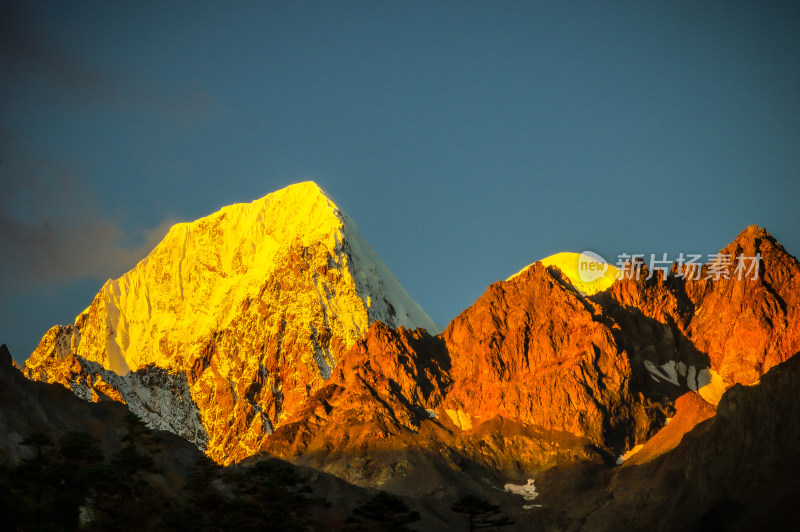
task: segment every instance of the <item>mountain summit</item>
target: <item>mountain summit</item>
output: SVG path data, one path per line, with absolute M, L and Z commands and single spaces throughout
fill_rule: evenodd
M 252 203 L 231 205 L 198 221 L 174 225 L 159 245 L 133 269 L 118 279 L 106 282 L 89 307 L 77 317 L 74 325 L 50 329 L 24 368 L 30 378 L 69 385 L 77 395 L 93 400 L 103 396 L 131 403 L 141 403 L 141 409 L 155 426 L 185 423 L 175 417 L 186 402 L 163 397 L 155 403 L 145 373 L 161 368 L 160 379 L 171 378 L 171 386 L 197 405 L 201 425 L 177 430 L 202 446 L 206 431 L 209 445 L 229 457 L 245 431 L 255 443 L 329 377 L 342 351 L 352 346 L 376 320 L 393 327 L 424 328 L 435 335 L 439 328 L 408 294 L 360 233 L 355 223 L 311 181 L 284 188 Z

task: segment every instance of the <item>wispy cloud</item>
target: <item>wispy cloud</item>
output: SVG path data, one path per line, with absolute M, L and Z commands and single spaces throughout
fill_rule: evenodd
M 120 275 L 132 267 L 152 250 L 167 232 L 173 221 L 166 220 L 154 227 L 126 232 L 114 221 L 101 215 L 98 199 L 89 191 L 76 182 L 69 170 L 60 165 L 29 159 L 27 166 L 0 164 L 0 258 L 0 289 L 8 293 L 44 284 L 82 278 L 96 278 L 100 280 Z M 46 182 L 39 178 L 43 170 L 49 170 Z
M 57 108 L 72 106 L 89 109 L 101 106 L 108 112 L 137 110 L 161 116 L 165 127 L 185 127 L 194 125 L 219 110 L 219 106 L 201 87 L 176 91 L 168 89 L 144 75 L 129 72 L 113 74 L 68 50 L 54 35 L 39 12 L 29 3 L 11 1 L 0 4 L 0 105 L 0 292 L 8 294 L 36 286 L 82 278 L 96 278 L 101 281 L 124 273 L 152 250 L 174 222 L 166 219 L 154 227 L 129 229 L 110 216 L 77 167 L 81 162 L 60 160 L 26 138 L 10 112 L 18 108 L 15 99 L 34 86 L 46 99 L 36 103 Z

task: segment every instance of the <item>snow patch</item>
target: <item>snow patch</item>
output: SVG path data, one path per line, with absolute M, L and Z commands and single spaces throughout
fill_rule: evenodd
M 504 490 L 517 495 L 522 496 L 525 501 L 534 501 L 539 495 L 535 488 L 534 479 L 528 479 L 527 483 L 522 485 L 518 485 L 510 483 L 504 484 Z M 530 509 L 539 508 L 543 505 L 523 505 L 523 509 Z
M 676 369 L 676 361 L 669 361 L 661 366 L 662 372 L 667 375 L 667 380 L 671 383 L 675 385 L 679 385 L 678 377 L 678 373 Z
M 729 386 L 719 374 L 713 370 L 706 368 L 699 372 L 697 380 L 698 386 L 698 393 L 708 402 L 715 405 L 718 404 L 722 396 Z
M 696 376 L 696 370 L 694 366 L 689 366 L 686 378 L 687 378 L 687 385 L 689 389 L 696 392 L 698 390 Z
M 151 366 L 135 371 L 131 371 L 122 376 L 113 371 L 105 369 L 98 363 L 76 357 L 92 383 L 103 381 L 118 391 L 127 407 L 152 429 L 169 431 L 182 437 L 193 443 L 201 450 L 205 450 L 208 442 L 208 435 L 202 423 L 199 411 L 192 397 L 185 373 L 173 373 L 165 369 Z M 88 401 L 96 400 L 92 395 L 92 391 L 86 383 L 72 383 L 74 395 Z
M 683 362 L 669 361 L 659 366 L 652 362 L 645 360 L 643 364 L 655 382 L 667 381 L 676 386 L 684 386 L 690 390 L 698 393 L 708 402 L 716 405 L 729 386 L 717 372 L 709 368 L 698 368 L 694 366 L 688 365 Z
M 472 421 L 470 415 L 460 410 L 445 409 L 446 413 L 453 423 L 463 431 L 471 430 L 472 426 Z
M 644 446 L 643 444 L 639 444 L 634 447 L 618 457 L 615 464 L 619 465 L 623 464 L 627 460 L 640 451 Z
M 666 381 L 674 385 L 679 386 L 678 372 L 675 361 L 669 361 L 659 366 L 650 361 L 645 360 L 643 363 L 645 367 L 657 382 Z

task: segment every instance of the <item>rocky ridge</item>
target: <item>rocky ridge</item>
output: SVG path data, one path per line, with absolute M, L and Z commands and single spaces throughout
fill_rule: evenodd
M 659 274 L 647 279 L 647 270 L 637 279 L 619 280 L 607 291 L 591 296 L 619 326 L 621 335 L 630 350 L 633 364 L 641 372 L 640 381 L 655 381 L 656 387 L 676 397 L 688 390 L 701 392 L 706 400 L 716 403 L 724 390 L 735 383 L 753 384 L 771 367 L 787 359 L 800 348 L 800 264 L 764 229 L 751 225 L 719 253 L 730 258 L 732 263 L 728 277 L 711 275 L 706 264 L 697 275 L 678 276 L 676 266 L 665 281 Z M 738 279 L 734 272 L 737 256 L 761 257 L 757 272 Z
M 788 288 L 768 289 L 769 278 L 800 279 L 797 263 L 763 229 L 747 228 L 728 249 L 765 250 L 761 273 L 755 280 L 704 280 L 705 292 L 678 277 L 618 280 L 610 289 L 591 296 L 582 295 L 558 269 L 535 264 L 506 281 L 495 283 L 436 338 L 419 331 L 390 330 L 377 325 L 347 354 L 329 382 L 265 444 L 265 451 L 332 471 L 352 481 L 369 483 L 370 479 L 351 457 L 369 456 L 377 484 L 409 468 L 396 455 L 434 448 L 451 464 L 461 461 L 513 476 L 521 471 L 539 471 L 571 461 L 613 462 L 616 455 L 638 446 L 645 448 L 628 465 L 645 463 L 673 450 L 694 426 L 714 415 L 716 403 L 731 383 L 713 381 L 720 375 L 729 375 L 717 351 L 704 352 L 694 343 L 706 317 L 695 309 L 721 301 L 734 282 L 749 283 L 739 288 L 748 294 L 741 304 L 715 314 L 723 322 L 740 320 L 754 309 L 763 309 L 770 321 L 798 323 L 792 309 L 768 304 L 776 298 L 793 301 Z M 793 324 L 752 343 L 759 349 L 738 352 L 738 364 L 750 364 L 751 353 L 775 351 L 777 359 L 789 359 L 783 346 L 792 345 L 797 339 Z M 376 458 L 380 449 L 391 449 L 383 469 Z M 566 435 L 569 444 L 553 445 Z

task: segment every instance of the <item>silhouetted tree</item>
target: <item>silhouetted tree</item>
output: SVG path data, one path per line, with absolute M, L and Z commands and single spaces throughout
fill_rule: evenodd
M 49 443 L 49 438 L 33 435 L 23 441 L 37 449 L 35 458 L 23 461 L 13 467 L 5 467 L 0 474 L 0 497 L 3 501 L 2 508 L 3 529 L 14 530 L 131 530 L 154 529 L 159 522 L 165 497 L 138 476 L 143 471 L 137 464 L 148 464 L 147 460 L 119 461 L 119 453 L 109 462 L 97 446 L 98 441 L 87 433 L 71 432 L 61 435 L 56 444 Z
M 86 468 L 101 461 L 104 457 L 96 445 L 97 440 L 85 433 L 70 432 L 61 436 L 56 444 L 50 449 L 49 439 L 40 435 L 33 435 L 25 440 L 27 445 L 32 445 L 37 448 L 36 457 L 22 462 L 8 472 L 9 482 L 17 488 L 12 496 L 17 496 L 21 508 L 19 528 L 39 530 L 73 530 L 79 527 L 80 508 L 90 493 L 90 485 L 86 473 Z
M 472 532 L 477 529 L 486 528 L 502 528 L 514 524 L 514 521 L 501 513 L 498 506 L 490 502 L 471 495 L 466 495 L 451 506 L 452 510 L 458 513 L 462 513 L 467 515 L 469 520 L 469 531 Z
M 179 498 L 172 497 L 158 489 L 152 475 L 157 473 L 151 454 L 149 431 L 142 431 L 138 421 L 129 423 L 123 440 L 128 444 L 107 460 L 91 435 L 82 433 L 66 433 L 53 444 L 47 437 L 29 437 L 26 443 L 36 448 L 35 457 L 12 466 L 0 461 L 0 527 L 4 530 L 79 530 L 172 530 L 205 531 L 233 530 L 242 531 L 291 531 L 322 529 L 315 521 L 316 509 L 329 504 L 323 499 L 314 497 L 305 476 L 290 464 L 276 460 L 259 461 L 250 466 L 221 467 L 204 457 L 198 460 Z
M 237 484 L 236 494 L 259 507 L 258 515 L 277 530 L 305 530 L 312 522 L 310 512 L 314 507 L 330 505 L 323 499 L 313 497 L 311 489 L 295 467 L 288 463 L 277 460 L 261 460 L 250 466 L 238 468 L 229 473 L 228 478 Z
M 406 525 L 420 520 L 420 514 L 415 511 L 411 511 L 405 503 L 398 497 L 385 492 L 379 492 L 367 502 L 353 510 L 353 515 L 347 519 L 346 530 L 406 532 L 411 530 Z
M 165 521 L 167 525 L 174 529 L 196 532 L 218 530 L 218 518 L 226 512 L 228 508 L 225 498 L 214 486 L 219 477 L 219 467 L 208 456 L 201 456 L 197 461 L 188 475 L 187 482 L 182 491 L 183 495 L 182 502 L 175 507 L 165 512 Z
M 322 499 L 313 497 L 305 479 L 289 464 L 275 460 L 260 461 L 250 466 L 237 466 L 227 469 L 221 468 L 209 460 L 203 458 L 195 466 L 184 489 L 184 501 L 177 507 L 167 512 L 165 519 L 166 524 L 172 527 L 190 531 L 232 530 L 243 531 L 290 531 L 314 529 L 313 508 L 329 504 Z
M 40 433 L 34 433 L 21 441 L 20 445 L 33 447 L 36 450 L 34 460 L 39 460 L 43 458 L 45 447 L 53 447 L 52 438 L 46 434 Z
M 18 530 L 22 529 L 25 522 L 26 512 L 26 502 L 24 499 L 24 490 L 21 486 L 14 483 L 11 477 L 11 469 L 4 462 L 0 464 L 0 516 L 2 516 L 3 525 L 9 530 Z

